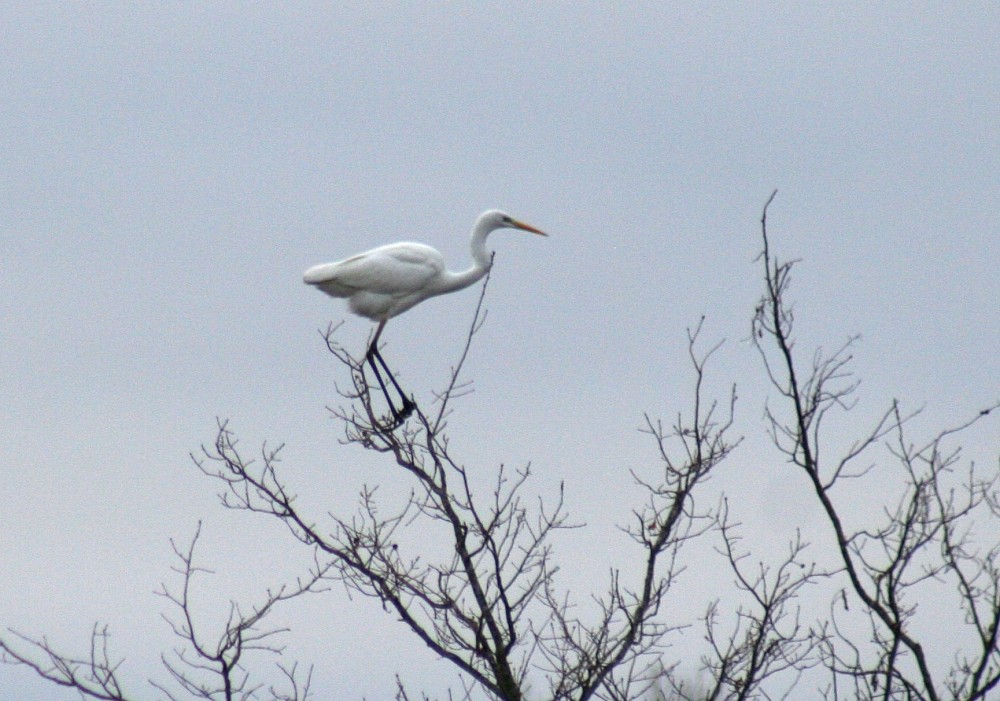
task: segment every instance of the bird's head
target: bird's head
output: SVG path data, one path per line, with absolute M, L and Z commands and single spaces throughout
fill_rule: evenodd
M 489 210 L 481 215 L 477 224 L 477 228 L 482 227 L 486 230 L 490 231 L 502 228 L 510 228 L 517 229 L 543 236 L 548 236 L 543 231 L 519 221 L 502 211 L 498 210 Z

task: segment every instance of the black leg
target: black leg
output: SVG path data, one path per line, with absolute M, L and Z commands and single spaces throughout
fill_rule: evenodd
M 384 320 L 378 327 L 366 354 L 366 360 L 371 367 L 375 375 L 394 420 L 393 424 L 387 428 L 391 430 L 401 425 L 417 406 L 406 396 L 378 350 L 378 341 L 385 324 Z M 397 410 L 377 364 L 380 364 L 402 400 L 401 408 Z
M 395 415 L 396 411 L 381 374 L 378 367 L 374 361 L 374 357 L 373 354 L 368 354 L 367 360 L 373 371 L 384 396 L 389 406 L 391 412 Z
M 393 412 L 397 419 L 405 419 L 411 414 L 415 407 L 415 405 L 403 391 L 379 351 L 375 348 L 374 357 L 378 360 L 393 386 L 394 386 L 402 401 L 401 409 L 397 413 L 394 409 Z M 385 391 L 384 385 L 382 390 Z

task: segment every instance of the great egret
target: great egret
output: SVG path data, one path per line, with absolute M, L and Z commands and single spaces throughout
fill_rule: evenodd
M 493 230 L 511 227 L 547 237 L 542 231 L 519 221 L 499 210 L 489 210 L 480 215 L 473 228 L 471 238 L 472 266 L 460 273 L 447 270 L 442 254 L 434 248 L 419 243 L 403 242 L 382 246 L 337 262 L 314 266 L 305 271 L 303 281 L 336 298 L 347 298 L 351 312 L 379 323 L 366 354 L 366 358 L 377 378 L 395 421 L 393 428 L 402 423 L 416 406 L 403 392 L 378 350 L 378 342 L 387 320 L 408 310 L 427 298 L 456 291 L 472 285 L 488 272 L 492 263 L 485 245 L 487 237 Z M 397 411 L 382 378 L 376 360 L 383 368 L 402 399 L 402 407 Z

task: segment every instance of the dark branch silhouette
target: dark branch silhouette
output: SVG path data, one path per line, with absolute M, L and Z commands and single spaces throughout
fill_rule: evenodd
M 722 399 L 706 396 L 707 369 L 721 343 L 702 345 L 703 320 L 686 334 L 692 379 L 688 406 L 667 423 L 647 413 L 641 430 L 651 442 L 651 463 L 631 471 L 642 500 L 623 509 L 626 565 L 610 570 L 603 593 L 586 602 L 561 586 L 554 534 L 583 537 L 583 525 L 569 520 L 562 486 L 542 498 L 525 497 L 533 466 L 470 466 L 450 443 L 448 419 L 474 387 L 462 371 L 484 321 L 488 274 L 458 359 L 431 400 L 395 408 L 380 372 L 395 380 L 390 367 L 369 353 L 356 357 L 339 344 L 333 324 L 321 336 L 344 380 L 331 413 L 343 431 L 342 441 L 376 453 L 408 495 L 394 501 L 376 485 L 362 485 L 352 513 L 310 512 L 284 477 L 281 445 L 245 452 L 227 420 L 218 420 L 214 440 L 192 459 L 219 489 L 223 506 L 279 522 L 313 558 L 313 566 L 293 583 L 267 590 L 250 608 L 232 602 L 215 622 L 195 619 L 193 601 L 213 580 L 194 557 L 201 524 L 187 546 L 172 542 L 176 579 L 158 592 L 169 607 L 164 619 L 178 638 L 177 648 L 161 656 L 167 680 L 149 682 L 166 699 L 308 701 L 314 670 L 283 659 L 282 636 L 294 633 L 266 622 L 276 606 L 338 583 L 352 594 L 372 598 L 409 633 L 458 672 L 458 686 L 447 699 L 587 701 L 787 699 L 976 700 L 1000 693 L 1000 475 L 995 464 L 984 469 L 963 456 L 959 443 L 997 413 L 1000 403 L 988 406 L 958 425 L 918 441 L 910 436 L 913 416 L 894 401 L 842 448 L 830 437 L 830 421 L 848 425 L 860 388 L 850 366 L 857 339 L 851 336 L 831 354 L 818 349 L 802 355 L 789 291 L 794 264 L 773 253 L 766 221 L 773 193 L 760 218 L 764 292 L 752 318 L 752 339 L 773 394 L 764 411 L 765 427 L 788 473 L 788 497 L 815 502 L 815 523 L 787 524 L 787 550 L 765 553 L 734 517 L 743 495 L 704 489 L 713 477 L 726 486 L 718 467 L 741 445 L 735 429 L 736 385 Z M 93 699 L 133 701 L 123 690 L 106 626 L 92 630 L 89 652 L 75 657 L 58 653 L 47 640 L 11 631 L 0 637 L 2 660 L 29 667 L 43 678 Z M 670 596 L 681 587 L 694 540 L 711 545 L 730 590 L 695 610 L 676 611 Z M 700 633 L 705 645 L 695 683 L 679 671 L 692 661 L 674 659 L 670 636 L 681 631 Z M 431 701 L 395 678 L 396 701 Z M 881 509 L 859 509 L 855 495 L 870 485 Z M 270 658 L 281 683 L 268 684 L 258 668 Z M 368 384 L 365 364 L 377 372 L 375 387 Z M 368 346 L 378 350 L 377 331 Z
M 767 229 L 767 210 L 775 195 L 771 194 L 761 219 L 765 292 L 753 320 L 753 336 L 770 380 L 784 402 L 766 413 L 774 443 L 805 478 L 831 530 L 845 585 L 842 597 L 845 610 L 855 597 L 868 624 L 868 640 L 860 640 L 844 626 L 834 605 L 829 618 L 816 626 L 820 657 L 833 678 L 826 692 L 828 698 L 937 699 L 981 699 L 1000 682 L 1000 657 L 996 635 L 1000 604 L 997 570 L 997 474 L 982 475 L 971 463 L 960 478 L 956 473 L 961 451 L 946 445 L 999 407 L 994 403 L 954 429 L 943 430 L 918 448 L 908 439 L 905 428 L 913 414 L 904 414 L 894 400 L 878 421 L 836 459 L 820 458 L 823 419 L 830 413 L 851 411 L 858 383 L 849 372 L 851 339 L 831 355 L 816 351 L 807 370 L 801 370 L 794 338 L 794 315 L 787 297 L 794 261 L 780 261 L 772 254 Z M 835 493 L 845 480 L 869 476 L 874 464 L 855 469 L 854 464 L 885 441 L 897 467 L 893 475 L 904 490 L 895 506 L 887 506 L 880 519 L 871 517 L 867 526 L 850 527 Z M 933 626 L 936 644 L 922 638 L 918 625 L 918 600 L 940 594 L 942 583 L 953 591 L 952 603 L 965 614 L 965 626 L 973 629 L 979 645 L 959 653 L 958 660 L 931 658 L 945 632 Z M 985 549 L 973 530 L 977 517 L 993 524 L 978 534 L 989 534 Z M 958 641 L 965 632 L 953 629 L 952 639 Z M 936 675 L 947 668 L 943 681 Z

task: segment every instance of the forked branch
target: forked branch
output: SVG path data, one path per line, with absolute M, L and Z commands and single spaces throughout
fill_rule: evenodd
M 914 448 L 906 436 L 906 425 L 914 414 L 903 414 L 895 401 L 868 432 L 849 446 L 840 458 L 829 462 L 820 453 L 822 419 L 831 411 L 850 412 L 858 385 L 849 371 L 851 339 L 828 358 L 818 351 L 807 370 L 802 370 L 795 350 L 793 309 L 788 299 L 792 261 L 781 261 L 772 254 L 767 231 L 767 210 L 773 199 L 773 193 L 761 217 L 765 293 L 754 316 L 752 336 L 772 384 L 784 403 L 766 413 L 774 443 L 804 475 L 833 534 L 833 544 L 850 592 L 867 618 L 874 647 L 868 653 L 848 635 L 833 606 L 829 620 L 817 627 L 823 660 L 833 677 L 828 695 L 840 699 L 841 681 L 848 680 L 850 698 L 915 699 L 979 699 L 998 684 L 1000 669 L 996 623 L 1000 618 L 1000 590 L 995 562 L 1000 546 L 995 539 L 1000 513 L 996 507 L 996 474 L 984 477 L 970 464 L 964 479 L 954 479 L 959 450 L 946 451 L 945 442 L 970 429 L 998 407 L 994 404 L 954 429 L 940 432 L 922 447 Z M 937 596 L 939 583 L 948 583 L 958 595 L 955 605 L 965 612 L 965 625 L 972 628 L 980 644 L 971 654 L 961 653 L 941 683 L 937 675 L 946 661 L 931 661 L 932 646 L 917 633 L 917 601 L 926 596 Z M 852 528 L 845 517 L 846 509 L 834 499 L 834 490 L 848 479 L 874 477 L 874 463 L 856 470 L 850 467 L 856 460 L 886 442 L 897 468 L 892 480 L 903 487 L 896 505 L 885 510 L 882 521 Z M 978 550 L 972 527 L 980 518 L 993 525 L 977 532 L 986 538 L 986 550 Z

